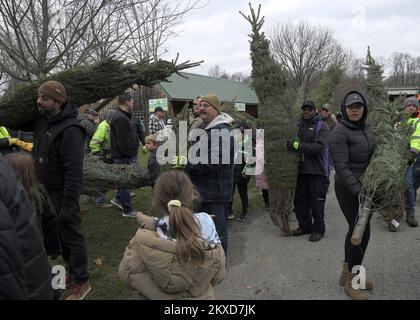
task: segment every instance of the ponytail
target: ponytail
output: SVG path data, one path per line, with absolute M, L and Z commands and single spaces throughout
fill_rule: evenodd
M 196 263 L 202 263 L 204 259 L 204 247 L 200 239 L 200 228 L 195 220 L 191 211 L 187 207 L 172 206 L 168 209 L 170 213 L 169 218 L 169 224 L 173 234 L 177 240 L 176 250 L 177 256 L 181 263 L 193 262 Z

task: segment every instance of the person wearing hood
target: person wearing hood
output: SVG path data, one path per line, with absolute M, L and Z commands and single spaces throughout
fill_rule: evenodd
M 228 219 L 229 203 L 232 199 L 234 164 L 234 138 L 232 134 L 231 135 L 233 118 L 225 113 L 221 113 L 221 103 L 217 96 L 209 94 L 205 96 L 201 97 L 200 112 L 200 117 L 202 118 L 204 130 L 200 129 L 196 129 L 191 132 L 199 134 L 196 140 L 191 147 L 198 152 L 193 154 L 197 156 L 193 159 L 189 158 L 187 168 L 193 183 L 197 188 L 201 196 L 202 200 L 200 210 L 215 216 L 215 222 L 220 239 L 225 253 L 227 253 L 228 235 L 227 226 Z M 211 141 L 217 137 L 218 141 Z M 205 150 L 207 154 L 200 154 Z
M 45 187 L 55 209 L 58 214 L 58 219 L 63 251 L 62 256 L 66 264 L 66 269 L 68 273 L 67 284 L 73 281 L 75 282 L 71 289 L 71 295 L 66 299 L 73 300 L 82 300 L 91 289 L 87 267 L 87 255 L 85 239 L 81 231 L 79 200 L 82 185 L 83 169 L 84 147 L 86 132 L 77 118 L 78 114 L 77 108 L 68 102 L 66 91 L 63 85 L 56 81 L 47 81 L 38 88 L 38 96 L 37 100 L 38 112 L 43 116 L 38 119 L 34 133 L 34 144 L 32 149 L 36 172 L 40 181 Z
M 358 300 L 365 300 L 368 298 L 364 291 L 358 288 L 354 288 L 352 284 L 353 277 L 355 276 L 353 268 L 361 267 L 370 237 L 370 220 L 368 221 L 363 235 L 362 242 L 359 246 L 355 246 L 351 243 L 351 239 L 357 220 L 359 208 L 359 194 L 362 188 L 360 179 L 365 172 L 367 168 L 374 149 L 376 140 L 372 129 L 366 121 L 368 111 L 368 107 L 365 99 L 359 92 L 351 91 L 345 97 L 341 106 L 342 120 L 333 131 L 330 140 L 331 153 L 335 169 L 335 193 L 340 207 L 345 217 L 349 227 L 345 242 L 345 255 L 343 267 L 339 282 L 340 286 L 344 286 L 344 291 L 351 299 Z M 372 289 L 372 283 L 365 281 L 365 289 Z
M 328 181 L 329 161 L 328 141 L 329 131 L 328 126 L 316 114 L 315 104 L 309 100 L 302 103 L 302 118 L 298 125 L 298 139 L 289 139 L 287 142 L 287 148 L 292 152 L 298 153 L 299 157 L 299 168 L 294 203 L 294 208 L 299 225 L 297 229 L 292 231 L 292 236 L 299 236 L 305 234 L 310 234 L 309 241 L 316 242 L 321 240 L 325 233 L 324 212 Z
M 405 195 L 405 207 L 407 224 L 411 227 L 417 227 L 418 223 L 415 217 L 416 193 L 420 185 L 420 177 L 419 173 L 420 165 L 420 120 L 418 117 L 418 101 L 416 97 L 408 97 L 404 103 L 404 113 L 409 117 L 407 121 L 408 125 L 414 129 L 410 137 L 409 146 L 409 150 L 412 158 L 407 168 L 406 178 L 407 184 L 407 189 Z

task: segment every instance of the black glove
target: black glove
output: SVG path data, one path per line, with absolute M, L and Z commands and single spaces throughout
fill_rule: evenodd
M 58 218 L 59 224 L 62 225 L 66 225 L 70 223 L 73 219 L 74 214 L 72 208 L 62 208 L 59 213 Z
M 9 139 L 7 138 L 1 138 L 0 141 L 0 149 L 3 148 L 7 147 L 11 144 L 9 144 Z

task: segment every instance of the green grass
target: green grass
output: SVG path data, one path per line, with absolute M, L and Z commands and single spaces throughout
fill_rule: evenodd
M 81 200 L 81 206 L 89 209 L 81 214 L 82 220 L 82 231 L 86 239 L 88 254 L 88 265 L 92 290 L 85 299 L 91 299 L 104 300 L 125 299 L 129 298 L 129 294 L 120 281 L 118 275 L 118 268 L 124 253 L 126 247 L 138 228 L 136 219 L 122 217 L 119 209 L 114 207 L 109 209 L 98 209 L 92 204 L 88 204 L 85 200 Z M 132 200 L 135 208 L 147 214 L 152 214 L 151 207 L 152 189 L 148 187 L 135 190 L 135 196 Z M 259 192 L 255 187 L 255 179 L 251 179 L 249 186 L 249 212 L 255 212 L 257 208 L 263 206 L 262 198 Z M 241 206 L 238 192 L 236 192 L 234 202 L 234 212 L 237 217 L 240 214 Z M 106 200 L 110 200 L 115 195 L 115 191 L 111 191 L 106 194 Z M 146 157 L 142 157 L 141 165 L 145 165 Z M 98 266 L 95 260 L 101 259 L 102 264 Z M 61 296 L 66 297 L 69 292 L 66 292 Z M 228 223 L 240 223 L 235 221 L 231 221 Z M 54 265 L 60 262 L 53 262 Z

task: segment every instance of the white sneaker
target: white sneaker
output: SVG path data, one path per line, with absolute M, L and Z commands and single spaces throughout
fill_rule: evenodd
M 118 202 L 114 197 L 110 202 L 112 204 L 122 210 L 123 210 L 123 208 L 122 204 Z
M 137 211 L 135 210 L 132 211 L 128 213 L 124 213 L 123 211 L 122 215 L 123 217 L 132 218 L 136 218 L 137 216 Z

